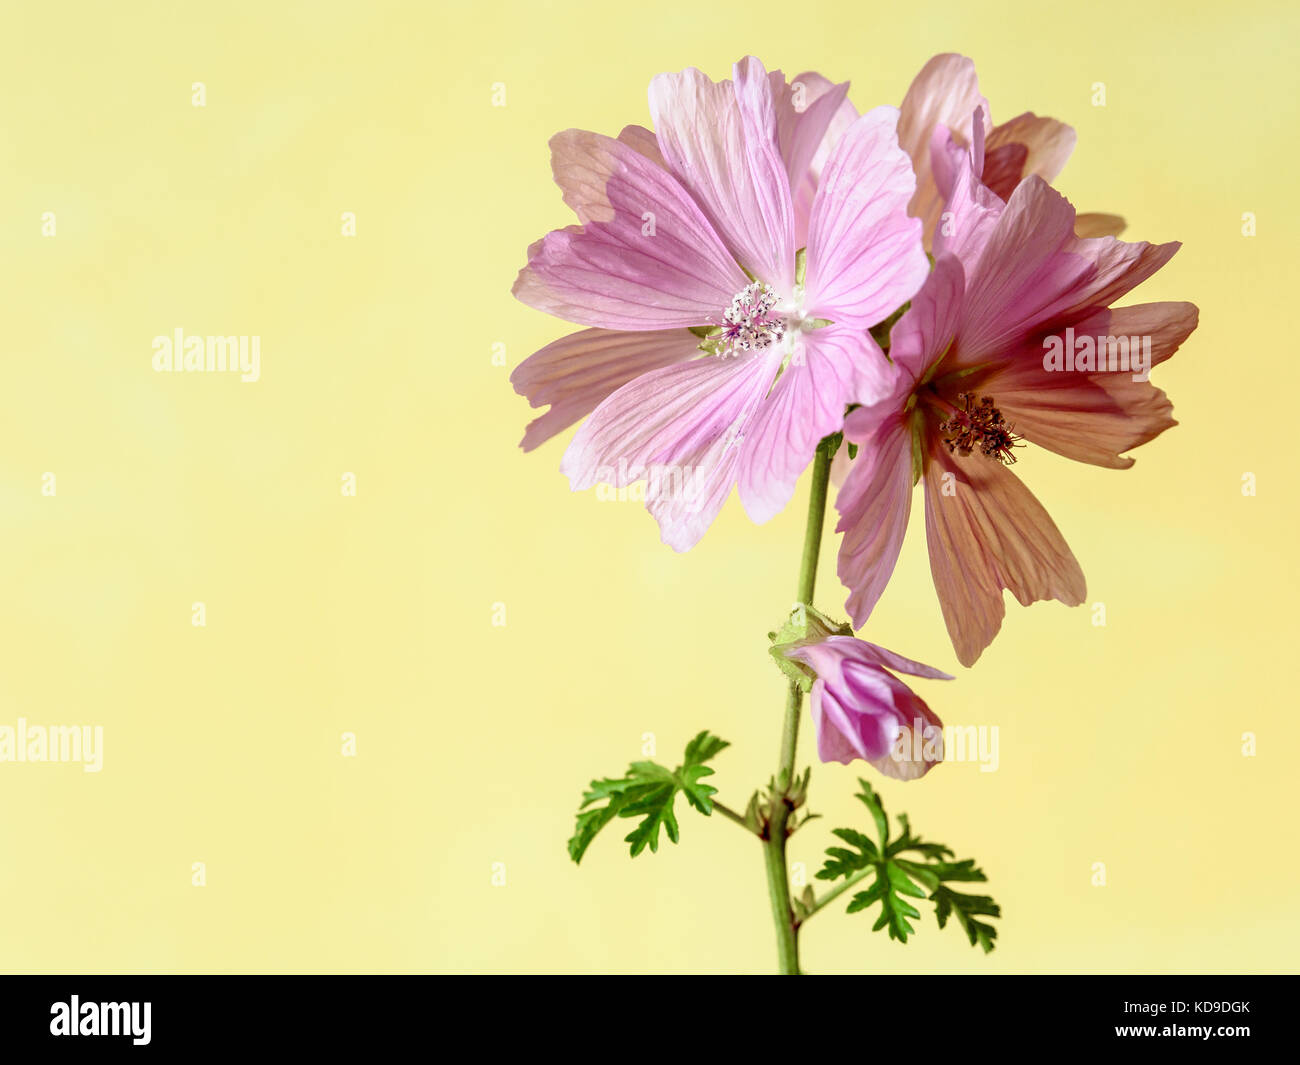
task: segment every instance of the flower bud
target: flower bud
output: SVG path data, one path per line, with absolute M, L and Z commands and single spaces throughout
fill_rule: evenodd
M 902 780 L 917 779 L 943 758 L 942 722 L 918 695 L 893 674 L 897 672 L 933 679 L 953 679 L 949 675 L 852 636 L 834 635 L 817 641 L 788 645 L 780 649 L 784 656 L 801 664 L 815 676 L 811 689 L 811 707 L 817 731 L 819 756 L 823 762 L 849 763 L 856 759 L 867 761 L 884 774 Z

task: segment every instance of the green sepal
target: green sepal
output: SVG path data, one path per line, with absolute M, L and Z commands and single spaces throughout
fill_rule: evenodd
M 919 410 L 913 410 L 908 424 L 910 440 L 910 446 L 913 487 L 919 482 L 923 474 L 925 464 L 921 438 L 923 425 L 921 420 L 923 416 Z
M 897 322 L 910 308 L 910 300 L 901 306 L 887 318 L 869 329 L 870 334 L 880 348 L 888 355 L 892 328 Z
M 725 345 L 722 326 L 698 326 L 696 327 L 688 327 L 688 331 L 699 339 L 698 350 L 708 355 L 717 355 L 722 352 Z
M 792 898 L 792 906 L 796 919 L 801 922 L 811 913 L 815 904 L 815 894 L 811 885 L 807 885 L 801 894 Z
M 812 670 L 802 663 L 787 657 L 787 652 L 806 645 L 819 642 L 833 635 L 853 635 L 852 627 L 847 623 L 838 623 L 808 604 L 795 604 L 779 630 L 767 634 L 773 646 L 768 649 L 776 664 L 787 677 L 799 684 L 802 691 L 808 692 L 816 678 Z

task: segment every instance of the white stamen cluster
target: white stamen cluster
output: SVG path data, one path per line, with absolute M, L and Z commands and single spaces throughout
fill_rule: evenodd
M 722 342 L 718 353 L 725 356 L 737 356 L 745 352 L 765 349 L 784 338 L 786 330 L 785 319 L 772 314 L 780 299 L 770 286 L 754 282 L 734 296 L 730 306 L 723 312 Z

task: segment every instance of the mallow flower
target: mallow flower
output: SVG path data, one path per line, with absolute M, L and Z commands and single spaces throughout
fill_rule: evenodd
M 850 592 L 847 608 L 857 627 L 865 623 L 893 571 L 907 524 L 913 485 L 923 479 L 926 529 L 932 575 L 950 637 L 962 665 L 971 666 L 997 633 L 1004 615 L 1003 590 L 1010 590 L 1023 606 L 1045 598 L 1076 606 L 1085 596 L 1085 580 L 1078 563 L 1049 515 L 1009 468 L 1025 441 L 1063 456 L 1104 467 L 1129 468 L 1134 460 L 1123 454 L 1176 424 L 1166 395 L 1147 380 L 1151 367 L 1169 358 L 1197 325 L 1197 308 L 1188 302 L 1160 302 L 1112 309 L 1113 303 L 1163 266 L 1180 247 L 1075 236 L 1075 209 L 1036 174 L 1021 181 L 1005 204 L 988 193 L 969 165 L 956 179 L 954 239 L 939 254 L 930 277 L 890 334 L 890 354 L 897 376 L 890 396 L 852 411 L 845 421 L 844 435 L 862 448 L 836 498 L 842 540 L 837 571 Z
M 819 640 L 788 646 L 781 653 L 804 667 L 813 678 L 810 695 L 811 712 L 816 726 L 819 758 L 824 762 L 866 761 L 887 776 L 907 781 L 920 777 L 943 758 L 943 723 L 921 698 L 894 674 L 901 673 L 933 679 L 953 679 L 950 675 L 863 640 L 845 635 L 832 635 Z
M 978 141 L 983 142 L 977 177 L 999 199 L 1005 203 L 1022 179 L 1034 174 L 1050 183 L 1066 164 L 1077 140 L 1074 128 L 1058 120 L 1026 112 L 996 126 L 991 120 L 989 104 L 981 93 L 973 60 L 951 53 L 933 56 L 915 77 L 901 104 L 898 130 L 900 143 L 912 159 L 918 184 L 910 206 L 911 213 L 923 221 L 926 250 L 931 250 L 949 194 L 931 152 L 950 143 L 968 149 Z M 1119 235 L 1126 223 L 1117 215 L 1095 213 L 1076 215 L 1076 235 L 1090 237 Z
M 518 368 L 511 381 L 535 405 L 551 403 L 551 411 L 530 425 L 522 445 L 528 449 L 589 413 L 560 464 L 574 490 L 646 481 L 645 497 L 665 542 L 680 552 L 697 543 L 735 485 L 750 519 L 763 522 L 782 510 L 821 438 L 840 429 L 846 404 L 872 401 L 886 389 L 893 372 L 867 331 L 914 295 L 928 271 L 919 222 L 906 214 L 915 186 L 910 161 L 896 140 L 897 110 L 881 107 L 857 118 L 843 99 L 847 88 L 807 74 L 791 84 L 751 57 L 734 64 L 733 79 L 715 83 L 695 68 L 654 78 L 648 91 L 655 133 L 632 126 L 616 139 L 570 129 L 552 139 L 554 175 L 581 224 L 551 233 L 532 246 L 513 293 L 532 306 L 589 328 L 542 349 Z

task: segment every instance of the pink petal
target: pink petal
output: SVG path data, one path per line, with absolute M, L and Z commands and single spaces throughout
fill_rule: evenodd
M 980 178 L 981 169 L 988 170 L 988 160 L 981 161 L 983 148 L 981 127 L 976 123 L 975 144 L 969 148 L 961 146 L 946 128 L 936 128 L 931 153 L 935 180 L 945 205 L 931 239 L 934 256 L 954 255 L 969 266 L 978 261 L 1005 209 L 1005 204 Z
M 563 337 L 538 351 L 519 365 L 509 379 L 517 392 L 527 397 L 534 408 L 550 404 L 550 410 L 530 423 L 520 444 L 525 452 L 533 449 L 593 411 L 598 404 L 623 385 L 646 372 L 689 359 L 699 354 L 697 337 L 685 330 L 628 332 L 588 329 Z
M 848 636 L 829 636 L 822 640 L 790 649 L 786 656 L 809 666 L 818 676 L 826 678 L 834 687 L 842 684 L 842 671 L 846 663 L 853 662 L 872 667 L 878 667 L 930 679 L 954 679 L 951 675 L 859 638 Z
M 1181 243 L 1176 241 L 1155 245 L 1145 242 L 1125 242 L 1109 236 L 1094 238 L 1075 238 L 1069 250 L 1094 264 L 1094 271 L 1081 291 L 1072 294 L 1072 301 L 1063 315 L 1075 314 L 1087 309 L 1106 307 L 1124 296 L 1163 267 L 1179 250 Z
M 904 682 L 886 671 L 891 668 L 936 679 L 953 679 L 948 675 L 864 641 L 845 636 L 835 636 L 786 650 L 787 657 L 806 664 L 816 675 L 811 691 L 811 708 L 817 730 L 819 758 L 847 764 L 857 759 L 867 760 L 880 771 L 900 779 L 916 779 L 942 758 L 942 722 Z M 921 734 L 920 757 L 911 741 L 914 733 Z M 927 759 L 925 741 L 928 737 L 932 749 Z
M 864 661 L 878 665 L 896 672 L 932 679 L 953 680 L 953 676 L 935 668 L 905 657 L 885 648 L 867 641 L 857 640 L 862 646 L 861 656 Z
M 793 496 L 799 476 L 813 458 L 819 440 L 841 428 L 847 403 L 861 400 L 886 377 L 888 362 L 870 335 L 832 326 L 796 338 L 797 348 L 772 391 L 758 409 L 746 431 L 738 472 L 738 493 L 750 519 L 762 524 L 781 511 Z
M 804 75 L 789 84 L 778 70 L 768 74 L 774 104 L 777 142 L 791 188 L 795 189 L 809 172 L 812 162 L 830 127 L 846 101 L 849 83 L 832 84 L 819 75 Z
M 616 212 L 608 197 L 607 186 L 612 176 L 620 172 L 622 154 L 616 156 L 608 148 L 609 139 L 586 131 L 571 129 L 555 134 L 550 140 L 552 176 L 562 193 L 562 198 L 584 224 L 595 221 L 606 222 L 613 220 Z M 663 164 L 653 134 L 639 126 L 627 126 L 620 134 L 618 141 L 663 169 Z
M 632 148 L 663 169 L 668 169 L 655 135 L 652 131 L 640 125 L 633 124 L 624 127 L 617 139 Z
M 689 550 L 702 538 L 723 507 L 734 483 L 739 456 L 739 447 L 724 434 L 699 450 L 683 462 L 665 467 L 647 488 L 647 508 L 659 524 L 662 542 L 677 552 Z
M 913 81 L 902 103 L 898 127 L 899 142 L 911 158 L 915 169 L 916 189 L 908 211 L 923 222 L 925 246 L 929 248 L 943 208 L 943 202 L 933 180 L 930 155 L 931 141 L 936 128 L 942 126 L 952 130 L 962 145 L 971 145 L 974 139 L 972 117 L 979 108 L 982 133 L 990 130 L 988 102 L 980 92 L 974 64 L 969 58 L 953 54 L 941 54 L 929 60 Z
M 983 180 L 1001 199 L 1007 200 L 1022 177 L 1034 174 L 1050 183 L 1061 171 L 1073 151 L 1077 138 L 1075 131 L 1069 126 L 1055 119 L 1026 112 L 994 128 L 988 135 Z M 1005 164 L 1014 159 L 1020 165 L 1014 168 Z
M 982 363 L 1014 346 L 1035 327 L 1045 323 L 1068 307 L 1076 295 L 1085 291 L 1097 271 L 1084 256 L 1072 255 L 1074 211 L 1067 201 L 1038 178 L 1030 177 L 1018 186 L 974 262 L 966 258 L 966 297 L 959 351 L 948 361 L 954 368 Z
M 1027 146 L 1019 143 L 1007 143 L 987 148 L 980 176 L 981 182 L 1001 199 L 1006 200 L 1024 175 L 1029 154 Z
M 792 198 L 786 171 L 777 145 L 775 109 L 767 73 L 752 56 L 734 65 L 735 82 L 713 83 L 697 68 L 654 77 L 649 88 L 650 107 L 660 147 L 671 169 L 688 189 L 734 256 L 756 277 L 788 295 L 792 289 L 794 260 Z
M 932 575 L 946 624 L 960 663 L 970 667 L 999 631 L 1004 612 L 1002 589 L 1009 589 L 1022 605 L 1053 598 L 1073 607 L 1083 601 L 1087 587 L 1080 567 L 1048 514 L 1014 474 L 1000 463 L 978 454 L 963 458 L 951 454 L 938 442 L 929 453 L 925 474 L 926 524 Z
M 851 591 L 845 606 L 856 627 L 864 625 L 888 583 L 897 562 L 909 518 L 913 483 L 910 434 L 903 419 L 895 414 L 875 424 L 865 436 L 858 431 L 868 409 L 862 408 L 849 414 L 845 428 L 846 437 L 859 442 L 859 450 L 834 504 L 841 517 L 835 530 L 844 534 L 836 567 L 841 582 Z
M 792 183 L 795 207 L 795 247 L 806 247 L 808 240 L 808 228 L 812 207 L 821 178 L 832 151 L 842 136 L 859 117 L 858 111 L 846 97 L 833 114 L 805 172 Z M 832 83 L 819 74 L 807 71 L 793 79 L 792 86 L 804 86 L 807 100 L 816 102 L 833 88 Z
M 930 154 L 932 174 L 941 199 L 946 201 L 951 197 L 956 176 L 961 171 L 969 171 L 978 176 L 985 166 L 983 112 L 977 108 L 972 119 L 972 138 L 968 140 L 961 139 L 949 128 L 941 125 L 936 127 L 931 137 Z
M 817 183 L 840 137 L 852 126 L 860 115 L 856 108 L 845 96 L 840 102 L 826 127 L 824 134 L 814 153 L 805 176 Z M 815 72 L 805 72 L 796 76 L 791 83 L 792 87 L 801 85 L 805 88 L 806 111 L 837 87 L 830 80 Z M 847 89 L 848 83 L 843 83 Z
M 828 318 L 838 324 L 863 329 L 880 322 L 910 298 L 928 275 L 929 265 L 920 241 L 920 223 L 905 212 L 915 186 L 907 155 L 898 147 L 895 129 L 897 111 L 883 106 L 860 117 L 839 140 L 824 171 L 810 218 L 805 303 L 810 315 Z
M 819 739 L 819 757 L 824 761 L 837 761 L 846 765 L 857 758 L 872 762 L 887 756 L 899 730 L 899 721 L 894 712 L 895 695 L 894 687 L 903 683 L 878 669 L 851 670 L 852 678 L 839 689 L 820 679 L 815 682 L 810 701 Z M 852 703 L 847 697 L 851 691 Z
M 718 315 L 748 282 L 692 200 L 670 174 L 630 147 L 611 138 L 574 130 L 552 138 L 557 174 L 569 203 L 582 215 L 595 219 L 612 211 L 612 216 L 550 233 L 529 249 L 529 263 L 521 272 L 512 291 L 523 303 L 579 324 L 619 330 L 649 330 L 702 325 Z
M 560 466 L 575 491 L 605 483 L 621 487 L 643 479 L 648 481 L 647 502 L 660 524 L 664 541 L 680 552 L 694 545 L 721 507 L 732 484 L 740 443 L 752 414 L 769 389 L 780 361 L 780 349 L 736 358 L 706 357 L 656 370 L 636 378 L 601 403 L 573 437 Z
M 788 84 L 780 71 L 769 73 L 776 113 L 777 140 L 794 198 L 795 221 L 794 244 L 796 248 L 806 246 L 809 215 L 821 171 L 829 154 L 830 147 L 857 117 L 857 111 L 847 99 L 848 83 L 833 84 L 818 73 L 803 73 Z
M 895 690 L 895 712 L 899 721 L 899 727 L 886 754 L 870 762 L 881 774 L 904 781 L 918 779 L 944 759 L 944 747 L 941 720 L 928 706 L 923 699 L 899 681 Z
M 1033 174 L 1020 182 L 975 264 L 967 264 L 967 295 L 959 342 L 960 349 L 945 364 L 946 370 L 970 366 L 1003 356 L 1036 329 L 1048 328 L 1108 305 L 1154 273 L 1177 251 L 1178 244 L 1125 243 L 1114 238 L 1081 239 L 1074 236 L 1075 211 L 1067 200 Z
M 822 680 L 814 681 L 810 701 L 818 738 L 818 756 L 824 762 L 850 763 L 862 759 L 886 775 L 904 781 L 920 777 L 942 759 L 942 722 L 905 683 L 885 671 L 850 662 L 845 665 L 843 682 L 838 689 Z M 925 758 L 927 737 L 931 746 L 938 749 L 938 757 Z M 919 744 L 913 744 L 912 737 L 917 730 L 923 735 Z M 915 746 L 920 746 L 921 757 L 915 757 Z
M 933 270 L 912 301 L 908 310 L 890 330 L 890 358 L 897 370 L 898 381 L 894 395 L 900 400 L 918 384 L 930 368 L 951 346 L 960 320 L 965 282 L 964 273 L 960 261 L 952 255 L 944 254 L 936 259 Z
M 1149 441 L 1174 424 L 1171 405 L 1163 392 L 1147 381 L 1134 381 L 1132 371 L 1047 371 L 1043 365 L 1042 342 L 1028 344 L 1022 356 L 1011 359 L 973 387 L 993 394 L 1002 412 L 1020 436 L 1066 457 L 1110 468 L 1128 468 L 1135 461 L 1122 453 Z M 1152 367 L 1168 359 L 1197 326 L 1198 312 L 1194 304 L 1169 302 L 1139 305 L 1101 312 L 1073 325 L 1075 338 L 1091 335 L 1095 348 L 1105 353 L 1107 337 L 1150 338 Z
M 833 458 L 829 478 L 831 487 L 837 490 L 842 486 L 850 471 L 852 463 L 846 447 L 840 447 Z

